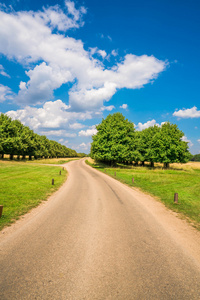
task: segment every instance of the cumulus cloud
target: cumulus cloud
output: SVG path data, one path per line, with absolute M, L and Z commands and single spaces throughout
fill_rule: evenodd
M 85 130 L 81 130 L 79 133 L 79 136 L 86 136 L 86 137 L 94 135 L 97 133 L 96 125 L 91 126 L 89 129 Z
M 128 107 L 128 105 L 126 104 L 122 104 L 120 107 L 120 108 L 125 109 L 129 108 Z
M 184 141 L 188 143 L 189 147 L 192 147 L 193 145 L 194 144 L 190 141 L 192 140 L 190 140 L 185 136 L 183 136 L 182 139 L 182 141 Z
M 54 90 L 58 89 L 62 85 L 68 82 L 72 82 L 73 86 L 69 92 L 69 103 L 72 111 L 91 110 L 99 110 L 103 105 L 104 101 L 109 101 L 118 89 L 124 88 L 133 89 L 140 88 L 155 79 L 165 68 L 167 63 L 157 59 L 153 56 L 127 54 L 124 58 L 120 58 L 120 62 L 107 70 L 101 61 L 91 56 L 91 50 L 86 52 L 82 41 L 62 35 L 58 32 L 55 33 L 55 29 L 65 31 L 71 28 L 76 28 L 82 25 L 81 19 L 87 10 L 83 7 L 76 9 L 73 1 L 65 1 L 67 9 L 67 14 L 57 5 L 52 7 L 45 8 L 41 11 L 36 12 L 30 11 L 13 12 L 9 13 L 0 11 L 0 52 L 10 59 L 14 59 L 25 66 L 29 65 L 29 71 L 25 72 L 29 78 L 28 82 L 21 82 L 19 86 L 19 92 L 16 98 L 17 103 L 25 105 L 43 103 L 48 100 L 52 99 Z M 95 48 L 94 53 L 97 52 L 103 59 L 107 55 L 106 51 Z M 33 64 L 38 64 L 32 69 L 30 69 Z
M 173 115 L 174 116 L 181 118 L 200 118 L 200 111 L 199 109 L 198 111 L 196 106 L 193 107 L 189 109 L 187 109 L 179 110 L 174 112 Z
M 85 142 L 82 143 L 79 145 L 75 147 L 73 147 L 77 150 L 84 151 L 88 151 L 90 149 L 91 145 L 91 143 L 83 143 Z
M 23 109 L 15 111 L 10 111 L 5 113 L 13 119 L 19 119 L 23 124 L 32 128 L 35 130 L 36 129 L 52 128 L 57 129 L 68 126 L 73 126 L 75 120 L 84 120 L 93 118 L 91 112 L 69 112 L 69 106 L 64 103 L 60 100 L 55 101 L 49 101 L 44 104 L 43 107 L 39 108 L 27 106 Z
M 25 103 L 33 104 L 42 103 L 49 100 L 53 99 L 53 91 L 58 88 L 63 84 L 73 79 L 71 73 L 67 70 L 63 70 L 56 66 L 52 67 L 53 66 L 49 66 L 44 62 L 38 65 L 32 70 L 27 71 L 26 74 L 30 79 L 27 83 L 23 82 L 20 82 L 20 89 L 17 97 L 16 98 L 17 102 L 22 104 Z
M 2 101 L 13 99 L 14 95 L 14 94 L 8 86 L 3 86 L 5 85 L 0 84 L 0 102 L 4 102 Z
M 150 127 L 155 125 L 159 126 L 159 124 L 155 122 L 157 121 L 153 119 L 154 120 L 148 121 L 147 122 L 143 124 L 140 122 L 138 123 L 136 127 L 138 129 L 136 130 L 142 131 L 142 130 Z

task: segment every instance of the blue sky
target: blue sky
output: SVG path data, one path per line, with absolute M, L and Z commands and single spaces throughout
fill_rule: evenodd
M 165 0 L 115 1 L 108 0 L 98 1 L 87 0 L 83 1 L 54 1 L 6 0 L 0 2 L 0 112 L 6 113 L 14 119 L 19 119 L 36 132 L 44 135 L 80 152 L 88 153 L 90 149 L 91 135 L 95 133 L 95 126 L 110 113 L 119 111 L 135 124 L 136 130 L 141 130 L 155 124 L 161 125 L 165 120 L 176 124 L 185 133 L 184 140 L 189 142 L 190 150 L 193 154 L 200 153 L 200 104 L 199 77 L 200 61 L 199 57 L 200 49 L 200 1 Z

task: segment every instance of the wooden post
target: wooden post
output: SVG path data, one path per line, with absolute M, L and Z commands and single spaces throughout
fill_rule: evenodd
M 61 171 L 60 169 L 59 175 L 61 175 Z
M 134 183 L 134 178 L 132 176 L 132 183 Z
M 54 179 L 52 179 L 52 185 L 54 185 Z
M 64 171 L 64 166 L 63 169 Z
M 174 203 L 178 203 L 178 193 L 175 193 L 174 196 Z
M 115 177 L 116 175 L 116 171 L 114 175 Z
M 1 218 L 3 210 L 3 205 L 0 205 L 0 218 Z

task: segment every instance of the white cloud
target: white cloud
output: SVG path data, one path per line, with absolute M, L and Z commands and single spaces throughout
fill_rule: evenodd
M 86 126 L 82 124 L 75 122 L 77 123 L 69 124 L 69 128 L 74 130 L 83 128 L 84 127 Z
M 38 129 L 42 130 L 44 128 L 56 128 L 58 129 L 64 126 L 65 127 L 72 123 L 76 120 L 84 120 L 93 118 L 91 112 L 70 112 L 68 106 L 60 100 L 52 101 L 47 102 L 40 108 L 38 108 L 27 106 L 23 109 L 15 111 L 10 111 L 5 113 L 13 119 L 18 119 L 24 124 L 34 129 Z
M 111 54 L 116 57 L 117 55 L 118 57 L 118 51 L 114 49 L 115 50 L 112 50 Z
M 79 133 L 79 136 L 86 136 L 86 137 L 94 135 L 97 133 L 96 125 L 91 126 L 89 129 L 88 129 L 84 131 L 85 130 L 81 130 Z
M 141 131 L 142 130 L 150 127 L 155 125 L 160 126 L 157 122 L 156 124 L 156 122 L 154 119 L 150 121 L 147 121 L 147 122 L 143 124 L 140 122 L 139 121 L 138 125 L 136 125 L 137 130 Z
M 58 5 L 36 12 L 30 11 L 14 12 L 8 13 L 0 11 L 0 52 L 10 59 L 14 59 L 24 65 L 31 63 L 38 63 L 33 70 L 29 69 L 26 73 L 30 79 L 29 81 L 20 85 L 20 89 L 16 101 L 22 104 L 31 104 L 42 103 L 53 98 L 53 90 L 68 82 L 75 82 L 69 93 L 69 101 L 72 110 L 99 110 L 103 105 L 104 101 L 109 101 L 118 89 L 125 88 L 133 89 L 140 88 L 156 78 L 166 67 L 166 62 L 158 60 L 153 56 L 138 56 L 131 54 L 127 54 L 117 65 L 110 69 L 106 69 L 100 60 L 91 57 L 91 51 L 85 51 L 83 42 L 58 33 L 52 32 L 55 28 L 63 31 L 73 27 L 76 28 L 81 26 L 81 17 L 87 11 L 82 7 L 76 10 L 73 1 L 66 1 L 66 6 L 69 12 L 65 14 Z M 105 50 L 99 50 L 95 48 L 102 57 L 106 56 Z
M 10 78 L 10 75 L 5 72 L 4 68 L 0 63 L 0 74 L 3 76 Z
M 192 140 L 190 140 L 185 136 L 183 136 L 182 139 L 182 141 L 188 142 L 189 147 L 192 147 L 193 145 L 194 144 L 190 141 Z
M 0 102 L 4 102 L 2 101 L 13 99 L 14 95 L 14 94 L 8 86 L 3 86 L 5 85 L 0 84 Z
M 195 105 L 194 107 L 190 109 L 186 109 L 180 110 L 174 112 L 173 115 L 174 116 L 181 118 L 200 118 L 200 110 L 197 110 L 197 108 Z
M 36 66 L 33 70 L 29 70 L 26 74 L 30 79 L 27 83 L 23 82 L 20 82 L 20 89 L 18 95 L 16 99 L 20 104 L 24 103 L 35 104 L 47 101 L 53 98 L 53 91 L 61 86 L 62 84 L 72 80 L 73 78 L 70 72 L 66 70 L 61 69 L 57 66 L 51 67 L 53 66 L 49 66 L 44 62 Z
M 122 104 L 120 107 L 120 108 L 125 109 L 129 108 L 128 107 L 128 105 L 126 104 Z
M 104 110 L 108 111 L 111 111 L 116 108 L 115 107 L 114 105 L 109 105 L 111 106 L 103 106 L 101 109 L 101 111 L 106 111 Z
M 52 130 L 48 131 L 49 130 L 45 131 L 40 131 L 41 136 L 42 135 L 55 136 L 70 137 L 76 137 L 76 134 L 75 133 L 71 133 L 67 132 L 64 130 Z
M 200 139 L 196 140 L 200 143 Z
M 107 55 L 107 54 L 105 50 L 98 50 L 98 53 L 101 57 L 102 55 L 103 60 Z
M 74 148 L 78 150 L 84 151 L 88 151 L 90 149 L 91 145 L 91 143 L 83 143 L 85 142 L 82 143 L 79 145 L 75 147 Z

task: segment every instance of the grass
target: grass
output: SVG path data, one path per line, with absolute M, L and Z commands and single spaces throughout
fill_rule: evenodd
M 177 164 L 172 164 L 170 169 L 164 170 L 159 165 L 155 168 L 152 169 L 148 167 L 133 167 L 135 166 L 128 167 L 122 166 L 114 168 L 109 167 L 103 164 L 100 164 L 90 160 L 88 163 L 92 166 L 126 184 L 139 188 L 143 191 L 148 193 L 154 196 L 165 204 L 165 206 L 178 213 L 192 223 L 193 226 L 200 230 L 200 163 L 196 163 L 192 164 L 191 162 L 185 165 Z M 178 193 L 179 200 L 178 204 L 174 204 L 174 193 Z M 134 178 L 134 183 L 132 182 L 132 178 Z
M 57 190 L 66 179 L 67 171 L 55 166 L 35 165 L 19 162 L 14 161 L 10 162 L 0 161 L 0 205 L 3 205 L 3 214 L 0 220 L 0 230 L 4 227 L 12 223 L 16 220 L 22 215 L 28 212 L 32 208 L 37 206 L 42 201 L 47 199 L 50 194 Z M 52 185 L 52 179 L 54 179 L 54 185 Z M 60 176 L 59 174 L 60 170 L 62 170 Z
M 21 163 L 21 162 L 35 164 L 63 164 L 73 160 L 81 159 L 79 157 L 61 158 L 55 158 L 39 159 L 35 159 L 29 160 L 29 158 L 27 155 L 25 160 L 22 160 L 22 157 L 20 157 L 20 160 L 17 160 L 17 156 L 15 154 L 13 161 Z M 6 162 L 10 162 L 10 156 L 8 155 L 4 155 L 4 159 L 1 159 L 1 163 Z
M 73 160 L 77 160 L 81 158 L 65 158 L 67 159 L 59 158 L 53 158 L 51 159 L 46 159 L 30 160 L 32 161 L 27 160 L 27 163 L 42 164 L 62 164 L 67 163 Z

